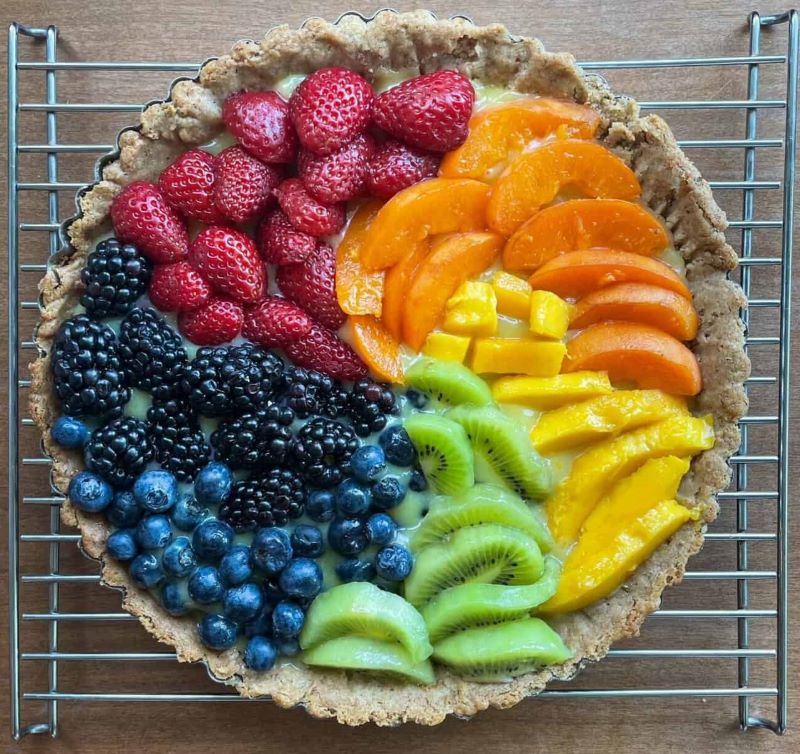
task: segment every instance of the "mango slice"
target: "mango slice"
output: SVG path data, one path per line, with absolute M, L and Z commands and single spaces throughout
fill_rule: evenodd
M 471 343 L 471 338 L 464 336 L 441 332 L 432 332 L 427 337 L 424 345 L 422 351 L 427 356 L 444 361 L 463 363 Z
M 569 325 L 572 307 L 568 303 L 552 292 L 541 290 L 532 292 L 530 302 L 529 329 L 534 336 L 546 339 L 559 340 L 565 336 Z
M 493 398 L 499 403 L 523 404 L 537 410 L 547 411 L 580 401 L 611 393 L 613 389 L 606 372 L 583 371 L 556 375 L 552 377 L 532 377 L 516 376 L 499 378 L 492 385 Z
M 491 282 L 494 289 L 497 302 L 497 310 L 500 314 L 519 319 L 525 319 L 529 317 L 530 309 L 531 289 L 530 284 L 525 280 L 507 272 L 499 271 L 493 275 Z
M 447 302 L 443 328 L 447 331 L 454 334 L 488 336 L 495 334 L 497 327 L 497 301 L 493 287 L 487 283 L 475 281 L 465 281 L 456 291 Z
M 544 342 L 514 338 L 477 338 L 474 344 L 471 366 L 474 371 L 480 374 L 494 373 L 507 374 L 524 374 L 541 377 L 555 376 L 559 372 L 566 350 L 565 344 L 558 342 Z

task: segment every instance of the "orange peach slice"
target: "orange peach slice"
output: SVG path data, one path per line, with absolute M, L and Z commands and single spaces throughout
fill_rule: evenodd
M 342 240 L 337 248 L 336 271 L 336 294 L 340 306 L 348 315 L 373 315 L 377 316 L 381 315 L 384 281 L 383 272 L 366 272 L 360 262 L 361 248 L 371 224 L 383 203 L 373 199 L 361 205 L 354 215 Z
M 383 324 L 386 329 L 395 339 L 400 340 L 402 336 L 402 326 L 403 312 L 407 293 L 422 262 L 428 254 L 430 249 L 430 242 L 426 239 L 416 244 L 393 268 L 387 269 L 385 275 L 383 304 L 381 318 Z
M 404 371 L 400 351 L 400 344 L 383 326 L 378 320 L 371 316 L 356 315 L 349 318 L 352 329 L 352 345 L 362 359 L 379 378 L 398 384 L 402 384 L 404 379 Z

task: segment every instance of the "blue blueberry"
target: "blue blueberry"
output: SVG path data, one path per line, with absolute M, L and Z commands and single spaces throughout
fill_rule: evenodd
M 279 581 L 279 586 L 289 598 L 301 600 L 311 600 L 321 591 L 323 582 L 323 574 L 319 565 L 312 559 L 301 557 L 292 560 L 281 573 Z
M 327 522 L 333 519 L 335 512 L 335 501 L 334 494 L 328 490 L 314 490 L 308 497 L 305 510 L 307 515 L 313 520 L 319 523 Z
M 415 463 L 417 456 L 416 450 L 407 432 L 401 424 L 394 424 L 385 429 L 379 437 L 379 442 L 384 451 L 387 461 L 398 466 L 406 467 L 411 466 Z
M 273 667 L 277 659 L 278 653 L 276 648 L 272 641 L 264 636 L 254 636 L 248 641 L 244 655 L 244 662 L 247 667 L 253 670 L 260 671 L 268 671 Z
M 169 518 L 162 514 L 152 514 L 142 519 L 136 528 L 136 537 L 139 544 L 143 549 L 155 549 L 165 547 L 170 541 L 172 537 L 172 530 Z
M 113 490 L 107 482 L 95 474 L 85 470 L 78 473 L 71 481 L 68 488 L 68 496 L 73 505 L 86 512 L 100 512 L 109 506 L 113 497 Z
M 141 507 L 148 511 L 155 513 L 164 513 L 174 506 L 178 498 L 178 488 L 177 481 L 174 475 L 167 471 L 161 470 L 152 470 L 143 472 L 134 482 L 133 491 L 134 496 Z
M 177 528 L 187 532 L 191 532 L 203 521 L 211 516 L 210 510 L 199 503 L 193 495 L 189 494 L 184 494 L 177 502 L 170 512 L 173 523 Z
M 252 574 L 251 555 L 249 546 L 244 545 L 234 545 L 225 555 L 222 559 L 219 566 L 220 574 L 225 584 L 229 586 L 233 586 L 244 583 Z
M 370 561 L 353 558 L 346 558 L 336 565 L 335 570 L 341 581 L 345 582 L 364 581 L 371 581 L 376 576 L 376 570 L 374 564 Z
M 130 564 L 129 571 L 132 581 L 141 588 L 152 588 L 160 584 L 164 578 L 164 574 L 155 555 L 148 553 L 141 553 Z
M 186 599 L 185 587 L 177 582 L 172 581 L 164 583 L 161 589 L 161 602 L 164 608 L 170 615 L 177 616 L 186 615 L 189 611 L 189 606 Z
M 280 656 L 291 657 L 298 655 L 300 651 L 300 647 L 297 640 L 289 639 L 291 640 L 284 640 L 279 643 L 277 648 Z
M 78 419 L 67 416 L 61 416 L 56 420 L 51 429 L 51 436 L 54 441 L 62 447 L 72 449 L 78 449 L 83 447 L 89 438 L 90 432 L 86 424 Z
M 400 480 L 397 476 L 387 475 L 373 485 L 371 492 L 373 506 L 379 510 L 387 510 L 395 507 L 401 503 L 407 493 Z
M 137 555 L 139 550 L 135 536 L 135 531 L 131 529 L 118 529 L 109 536 L 106 544 L 106 548 L 109 554 L 118 561 L 127 561 L 131 560 Z
M 188 576 L 196 565 L 197 563 L 194 551 L 192 550 L 191 543 L 188 537 L 183 536 L 177 538 L 168 545 L 164 551 L 162 557 L 162 566 L 165 572 L 169 575 L 181 578 Z
M 396 582 L 402 581 L 411 573 L 414 563 L 412 553 L 406 548 L 398 544 L 394 544 L 381 548 L 376 555 L 375 563 L 377 575 L 389 581 Z
M 231 526 L 225 522 L 215 519 L 206 519 L 195 528 L 192 539 L 193 547 L 198 557 L 212 562 L 220 560 L 232 546 L 235 533 Z
M 316 558 L 321 556 L 325 550 L 325 546 L 322 532 L 318 527 L 307 525 L 299 525 L 294 528 L 291 537 L 291 543 L 294 554 L 298 556 Z
M 270 636 L 272 632 L 272 611 L 273 605 L 269 604 L 265 604 L 261 611 L 256 617 L 249 621 L 244 626 L 244 633 L 247 638 L 251 638 L 255 636 Z
M 272 613 L 272 623 L 273 635 L 280 641 L 294 639 L 298 637 L 302 629 L 305 616 L 304 612 L 300 606 L 293 602 L 289 601 L 281 601 L 275 607 Z
M 358 482 L 351 478 L 346 478 L 339 486 L 336 492 L 336 510 L 339 515 L 346 518 L 364 515 L 368 512 L 371 504 L 371 497 L 369 489 L 363 486 Z
M 252 559 L 255 566 L 270 575 L 275 575 L 284 569 L 290 560 L 293 553 L 289 535 L 282 529 L 275 527 L 258 529 L 252 543 Z
M 372 515 L 367 521 L 367 525 L 371 543 L 381 546 L 389 544 L 394 540 L 397 532 L 397 525 L 393 519 L 387 513 L 378 513 Z
M 191 598 L 196 602 L 202 604 L 208 604 L 220 601 L 222 598 L 225 590 L 218 570 L 214 566 L 206 565 L 196 568 L 189 578 L 188 583 L 188 592 Z
M 130 491 L 122 491 L 115 494 L 110 505 L 106 508 L 105 512 L 106 516 L 110 523 L 119 528 L 125 528 L 134 526 L 138 523 L 142 516 L 143 512 Z
M 203 617 L 198 625 L 198 633 L 204 645 L 211 649 L 219 651 L 228 649 L 234 645 L 238 637 L 239 627 L 237 623 L 223 615 L 217 614 L 208 614 Z
M 226 499 L 230 493 L 233 483 L 233 476 L 228 466 L 220 462 L 213 462 L 200 469 L 194 481 L 194 492 L 197 499 L 202 505 L 217 505 Z
M 331 523 L 328 530 L 328 542 L 334 551 L 343 555 L 355 555 L 363 551 L 369 545 L 369 532 L 365 521 L 354 518 L 336 518 Z
M 266 604 L 272 608 L 279 602 L 285 599 L 286 595 L 275 581 L 270 580 L 263 582 L 263 590 Z
M 386 470 L 386 458 L 382 448 L 374 445 L 363 445 L 356 450 L 350 460 L 350 466 L 353 476 L 359 481 L 366 484 L 375 480 Z
M 224 613 L 229 617 L 242 622 L 251 620 L 258 616 L 264 606 L 264 598 L 261 588 L 256 584 L 252 582 L 229 588 L 225 592 L 223 598 Z
M 428 488 L 428 484 L 423 472 L 419 469 L 415 469 L 412 473 L 408 485 L 410 489 L 416 492 L 420 492 L 424 491 Z

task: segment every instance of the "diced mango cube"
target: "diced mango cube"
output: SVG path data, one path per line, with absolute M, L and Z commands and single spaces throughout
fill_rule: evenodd
M 480 374 L 492 373 L 509 374 L 524 374 L 540 377 L 547 377 L 557 375 L 566 352 L 565 344 L 558 342 L 547 342 L 513 338 L 480 338 L 475 340 L 471 365 L 472 370 Z
M 494 290 L 490 284 L 476 281 L 465 281 L 456 291 L 447 302 L 444 322 L 443 326 L 446 331 L 463 335 L 477 335 L 486 336 L 493 335 L 497 329 L 497 303 Z
M 567 331 L 571 315 L 571 305 L 550 291 L 538 290 L 532 292 L 530 300 L 530 332 L 535 336 L 547 339 L 558 340 L 562 339 Z
M 463 363 L 472 340 L 468 337 L 441 332 L 432 332 L 427 337 L 423 349 L 424 354 L 433 358 L 445 361 L 449 361 Z
M 531 288 L 527 280 L 506 272 L 497 271 L 492 278 L 491 283 L 494 289 L 497 301 L 497 312 L 510 317 L 526 320 L 529 316 L 530 310 Z
M 492 385 L 493 398 L 500 403 L 511 403 L 525 405 L 537 410 L 546 411 L 558 408 L 565 405 L 611 393 L 613 389 L 606 372 L 581 371 L 568 374 L 561 374 L 551 377 L 537 377 L 515 376 L 499 378 Z

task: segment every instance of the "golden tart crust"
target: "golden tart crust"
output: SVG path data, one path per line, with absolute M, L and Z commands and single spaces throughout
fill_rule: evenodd
M 98 182 L 79 197 L 79 214 L 67 227 L 73 248 L 59 256 L 40 283 L 42 314 L 36 339 L 42 355 L 32 365 L 31 409 L 53 461 L 53 481 L 62 491 L 82 465 L 80 454 L 55 446 L 48 430 L 59 413 L 49 369 L 49 354 L 56 331 L 81 296 L 80 270 L 96 236 L 110 230 L 109 205 L 121 188 L 134 180 L 153 180 L 181 151 L 208 141 L 221 129 L 221 105 L 227 95 L 240 90 L 270 88 L 287 75 L 333 65 L 350 68 L 370 78 L 392 71 L 415 73 L 457 67 L 475 80 L 525 92 L 588 103 L 604 116 L 599 138 L 634 169 L 642 185 L 642 200 L 664 220 L 686 265 L 686 274 L 701 324 L 693 349 L 700 363 L 705 387 L 696 400 L 696 413 L 713 415 L 716 431 L 716 446 L 696 457 L 679 490 L 685 503 L 700 510 L 702 527 L 690 522 L 659 548 L 614 595 L 582 611 L 560 617 L 552 622 L 574 654 L 572 660 L 503 683 L 477 684 L 437 668 L 437 684 L 428 688 L 371 679 L 359 674 L 286 665 L 266 674 L 245 669 L 238 649 L 211 653 L 200 643 L 192 619 L 169 617 L 150 594 L 133 586 L 124 567 L 103 554 L 109 528 L 101 516 L 83 513 L 66 501 L 62 508 L 63 522 L 80 528 L 84 552 L 101 561 L 103 583 L 123 589 L 123 604 L 156 638 L 174 647 L 181 662 L 205 661 L 211 673 L 247 697 L 269 695 L 282 707 L 301 705 L 314 717 L 334 717 L 342 723 L 393 725 L 410 721 L 433 726 L 450 714 L 468 716 L 488 707 L 507 708 L 542 690 L 549 681 L 571 679 L 585 663 L 601 659 L 615 641 L 638 634 L 643 619 L 659 606 L 662 589 L 681 580 L 688 558 L 702 547 L 704 527 L 718 514 L 715 493 L 727 487 L 731 473 L 726 461 L 739 445 L 738 420 L 748 408 L 743 383 L 750 373 L 739 310 L 747 304 L 741 289 L 727 278 L 738 262 L 724 235 L 726 220 L 702 177 L 678 147 L 668 126 L 657 116 L 640 117 L 635 101 L 614 95 L 601 77 L 582 73 L 570 55 L 547 53 L 538 40 L 514 37 L 500 24 L 478 27 L 464 19 L 440 20 L 426 11 L 399 14 L 386 10 L 367 20 L 350 13 L 333 24 L 314 18 L 295 31 L 283 25 L 269 31 L 261 42 L 239 42 L 229 54 L 204 64 L 197 79 L 176 82 L 167 101 L 150 105 L 142 114 L 140 126 L 120 134 L 118 154 L 100 166 Z

